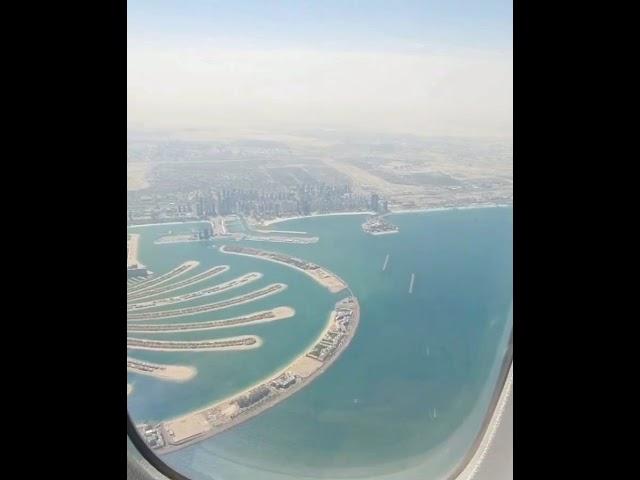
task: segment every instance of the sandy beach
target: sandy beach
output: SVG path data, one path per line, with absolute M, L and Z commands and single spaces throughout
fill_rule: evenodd
M 304 216 L 279 217 L 275 219 L 266 221 L 256 225 L 268 226 L 291 220 L 316 217 L 334 216 L 351 215 L 375 215 L 375 212 L 367 211 L 356 211 L 354 212 L 346 212 L 324 213 L 316 213 Z
M 155 344 L 150 346 L 132 344 L 129 342 L 136 342 L 140 341 L 144 342 L 150 340 L 127 337 L 127 349 L 138 350 L 163 351 L 190 351 L 194 352 L 209 351 L 249 350 L 260 347 L 263 343 L 261 338 L 255 335 L 243 335 L 241 336 L 221 338 L 213 340 L 195 341 L 151 341 Z M 216 345 L 216 343 L 231 342 L 242 342 L 247 340 L 253 340 L 253 343 L 246 345 Z M 187 346 L 192 344 L 201 345 L 192 347 Z
M 476 205 L 459 206 L 441 207 L 435 207 L 408 209 L 393 209 L 383 215 L 387 215 L 413 213 L 421 213 L 454 210 L 463 210 L 489 208 L 503 208 L 513 206 L 506 204 L 480 204 Z M 255 227 L 264 227 L 292 220 L 317 217 L 351 215 L 378 215 L 378 212 L 366 211 L 355 211 L 353 212 L 346 212 L 324 213 L 286 217 L 281 217 L 271 220 L 267 220 L 261 223 L 256 223 Z M 281 233 L 297 233 L 302 234 L 307 232 L 290 232 L 282 231 Z M 263 230 L 266 232 L 276 233 L 276 231 Z
M 414 209 L 403 209 L 393 210 L 385 214 L 386 215 L 402 214 L 417 213 L 423 213 L 444 211 L 457 210 L 470 210 L 474 209 L 497 208 L 505 208 L 512 207 L 512 205 L 504 204 L 480 204 L 478 205 L 459 206 L 443 207 L 422 208 Z
M 197 368 L 190 366 L 170 365 L 158 364 L 142 361 L 128 357 L 127 360 L 127 371 L 156 378 L 163 380 L 178 382 L 182 382 L 192 379 L 197 373 Z M 131 389 L 133 392 L 133 385 L 127 384 Z M 132 393 L 128 390 L 128 394 Z
M 501 204 L 481 204 L 477 205 L 460 206 L 442 207 L 419 208 L 411 209 L 403 209 L 391 210 L 383 215 L 411 213 L 418 213 L 442 211 L 453 210 L 463 210 L 489 208 L 499 208 L 510 207 L 513 205 Z M 364 212 L 360 211 L 356 211 L 352 212 L 342 212 L 313 214 L 302 216 L 280 217 L 272 220 L 268 220 L 261 223 L 256 223 L 256 227 L 262 226 L 264 227 L 280 223 L 287 221 L 308 218 L 330 216 L 355 215 L 378 215 L 377 212 L 368 211 Z M 277 231 L 272 231 L 264 230 L 265 233 L 270 232 L 274 233 Z M 287 233 L 307 233 L 305 232 L 286 232 Z M 281 233 L 286 233 L 283 230 Z
M 129 325 L 127 330 L 131 332 L 156 333 L 170 333 L 186 331 L 199 331 L 220 329 L 251 325 L 270 322 L 293 317 L 295 314 L 295 310 L 289 306 L 284 306 L 268 310 L 256 312 L 242 316 L 205 322 L 170 324 L 145 324 Z M 251 319 L 267 313 L 271 313 L 270 318 L 257 319 L 253 320 Z M 246 321 L 241 320 L 246 319 Z

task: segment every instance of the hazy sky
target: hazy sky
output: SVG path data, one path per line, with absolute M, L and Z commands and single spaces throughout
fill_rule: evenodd
M 512 1 L 454 0 L 426 1 L 386 0 L 341 1 L 333 0 L 304 1 L 128 0 L 128 118 L 130 127 L 149 128 L 259 129 L 277 132 L 307 128 L 327 128 L 427 135 L 469 135 L 510 136 L 512 127 Z

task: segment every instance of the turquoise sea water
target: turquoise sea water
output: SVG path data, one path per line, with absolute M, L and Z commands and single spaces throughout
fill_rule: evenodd
M 361 322 L 352 343 L 331 368 L 306 388 L 270 410 L 222 434 L 163 457 L 166 462 L 193 479 L 387 478 L 392 479 L 443 479 L 466 454 L 478 432 L 493 394 L 511 329 L 512 281 L 512 211 L 511 207 L 392 215 L 389 219 L 401 228 L 399 235 L 369 236 L 359 228 L 366 216 L 334 216 L 294 220 L 275 225 L 274 229 L 304 231 L 321 238 L 315 245 L 290 245 L 260 242 L 242 242 L 248 246 L 292 254 L 327 267 L 345 280 L 361 303 Z M 164 420 L 226 397 L 278 370 L 307 348 L 323 328 L 333 304 L 346 294 L 332 294 L 301 273 L 277 264 L 220 253 L 214 247 L 225 242 L 155 245 L 152 241 L 164 233 L 190 229 L 190 225 L 131 228 L 141 234 L 140 261 L 160 274 L 191 258 L 202 262 L 195 273 L 220 263 L 232 266 L 228 272 L 186 291 L 198 289 L 253 271 L 263 272 L 263 278 L 244 287 L 181 306 L 218 301 L 277 282 L 288 284 L 286 291 L 259 301 L 208 314 L 152 322 L 173 323 L 225 318 L 282 305 L 295 307 L 295 317 L 271 323 L 209 331 L 175 334 L 131 334 L 137 337 L 184 339 L 253 334 L 263 337 L 263 347 L 251 351 L 186 353 L 130 351 L 132 357 L 150 361 L 197 366 L 199 375 L 185 384 L 175 384 L 133 374 L 127 376 L 135 390 L 128 400 L 133 421 Z M 413 294 L 408 293 L 411 273 L 416 273 Z M 386 271 L 381 270 L 387 254 L 391 255 Z

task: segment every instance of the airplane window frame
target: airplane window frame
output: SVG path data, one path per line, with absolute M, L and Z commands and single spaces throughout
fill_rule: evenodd
M 128 407 L 127 409 L 127 436 L 140 455 L 159 473 L 168 479 L 173 480 L 191 480 L 191 479 L 176 471 L 163 461 L 145 443 L 139 434 L 129 414 Z

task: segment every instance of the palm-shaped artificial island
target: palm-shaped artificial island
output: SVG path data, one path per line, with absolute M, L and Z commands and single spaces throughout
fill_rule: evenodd
M 203 284 L 230 270 L 229 265 L 218 265 L 196 274 L 192 273 L 200 264 L 196 261 L 187 261 L 160 275 L 152 274 L 137 261 L 139 234 L 129 234 L 127 240 L 128 269 L 127 290 L 127 350 L 148 350 L 164 352 L 219 352 L 260 348 L 263 339 L 250 333 L 229 337 L 195 340 L 157 340 L 152 334 L 218 330 L 233 327 L 250 327 L 257 324 L 287 319 L 295 316 L 295 310 L 287 305 L 265 310 L 259 310 L 239 316 L 221 319 L 174 323 L 174 319 L 223 310 L 238 305 L 251 303 L 282 292 L 288 286 L 283 283 L 273 283 L 246 293 L 221 300 L 194 305 L 190 303 L 247 285 L 263 277 L 260 272 L 251 272 L 214 285 L 202 288 Z M 272 407 L 307 385 L 329 367 L 347 347 L 356 331 L 359 319 L 359 303 L 345 282 L 335 274 L 316 264 L 281 253 L 234 245 L 220 246 L 220 252 L 278 263 L 306 274 L 332 293 L 348 290 L 350 295 L 337 302 L 330 314 L 325 327 L 313 345 L 280 371 L 255 385 L 230 397 L 176 418 L 153 425 L 139 425 L 139 430 L 146 442 L 158 453 L 166 453 L 220 433 Z M 195 366 L 152 363 L 128 356 L 127 367 L 129 372 L 152 377 L 160 381 L 187 382 L 198 374 Z M 168 318 L 172 323 L 154 323 Z M 128 384 L 128 394 L 132 394 L 133 388 Z

